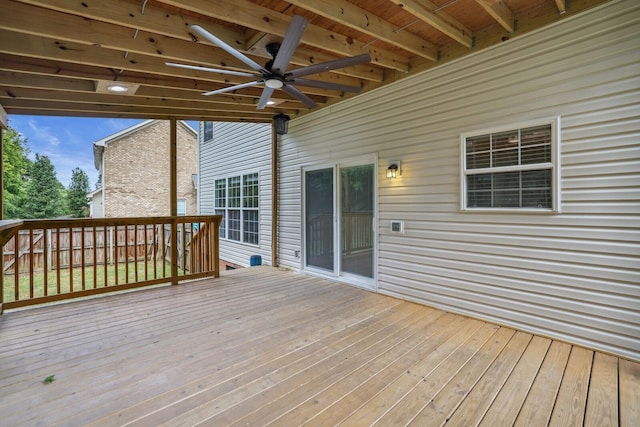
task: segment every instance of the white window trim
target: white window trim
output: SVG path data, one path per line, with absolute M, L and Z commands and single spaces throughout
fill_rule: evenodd
M 310 163 L 301 166 L 299 171 L 301 184 L 300 201 L 301 206 L 300 215 L 300 250 L 299 269 L 314 275 L 327 278 L 374 291 L 378 291 L 378 255 L 379 251 L 378 236 L 378 220 L 379 216 L 378 205 L 379 196 L 378 191 L 378 175 L 379 167 L 377 155 L 373 154 L 356 157 L 350 157 L 340 161 L 329 163 Z M 333 169 L 333 191 L 335 199 L 333 205 L 334 229 L 334 254 L 340 254 L 339 240 L 341 233 L 337 219 L 340 211 L 340 197 L 336 197 L 340 185 L 338 176 L 340 168 L 363 165 L 372 163 L 374 167 L 374 206 L 373 217 L 374 265 L 373 278 L 366 278 L 340 271 L 339 257 L 335 257 L 333 271 L 329 271 L 306 264 L 306 249 L 307 245 L 306 224 L 306 190 L 305 173 L 310 171 Z
M 177 207 L 177 212 L 176 212 L 178 216 L 187 216 L 188 207 L 187 200 L 186 198 L 178 198 L 177 200 L 177 204 L 176 209 Z M 183 202 L 184 206 L 184 213 L 181 214 L 179 210 L 179 206 L 180 202 Z
M 560 193 L 561 189 L 560 141 L 560 116 L 553 117 L 515 123 L 510 123 L 494 127 L 464 132 L 460 136 L 460 212 L 480 213 L 485 212 L 489 213 L 556 214 L 561 212 Z M 497 171 L 505 172 L 536 169 L 529 166 L 511 166 L 495 168 L 477 169 L 470 173 L 466 172 L 466 139 L 470 137 L 487 134 L 505 132 L 511 130 L 538 126 L 551 125 L 551 163 L 545 163 L 535 164 L 541 168 L 550 168 L 552 172 L 552 207 L 543 209 L 533 208 L 467 208 L 467 181 L 466 176 L 470 174 L 493 172 Z
M 261 176 L 259 171 L 253 171 L 249 172 L 241 172 L 218 176 L 213 178 L 213 209 L 214 213 L 219 210 L 222 210 L 226 212 L 229 210 L 238 210 L 241 212 L 240 217 L 240 240 L 228 239 L 228 217 L 226 214 L 223 219 L 225 228 L 225 236 L 218 239 L 222 240 L 253 247 L 260 247 L 260 241 L 261 237 L 260 232 L 261 204 L 262 206 L 260 187 Z M 242 208 L 242 202 L 243 192 L 242 194 L 243 176 L 256 174 L 258 178 L 258 208 Z M 242 211 L 246 210 L 254 210 L 258 212 L 258 241 L 256 244 L 243 241 L 244 229 L 244 225 Z M 228 206 L 229 202 L 228 179 L 233 177 L 240 177 L 241 198 L 240 203 L 241 206 L 237 208 L 231 208 Z M 223 208 L 219 208 L 216 204 L 216 189 L 215 182 L 222 179 L 225 179 L 225 200 L 226 206 Z

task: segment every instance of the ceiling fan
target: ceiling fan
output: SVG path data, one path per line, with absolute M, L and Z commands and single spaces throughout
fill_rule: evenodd
M 275 90 L 280 89 L 312 108 L 317 106 L 315 102 L 295 87 L 297 85 L 346 92 L 360 92 L 360 87 L 345 85 L 301 78 L 308 75 L 371 62 L 371 58 L 368 53 L 307 66 L 287 71 L 287 67 L 292 56 L 299 43 L 308 22 L 303 16 L 295 15 L 292 20 L 283 39 L 282 43 L 270 43 L 265 47 L 273 59 L 267 62 L 264 67 L 198 25 L 192 25 L 190 28 L 225 51 L 252 68 L 255 72 L 243 72 L 169 62 L 165 64 L 169 66 L 246 77 L 252 77 L 257 80 L 203 93 L 208 96 L 227 92 L 258 85 L 264 85 L 264 89 L 257 105 L 257 109 L 264 109 Z

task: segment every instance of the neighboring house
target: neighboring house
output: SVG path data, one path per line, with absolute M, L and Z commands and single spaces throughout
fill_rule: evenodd
M 222 263 L 232 267 L 250 265 L 251 256 L 260 256 L 263 264 L 271 265 L 271 177 L 271 161 L 270 152 L 272 131 L 271 124 L 215 122 L 201 122 L 199 136 L 199 185 L 200 191 L 199 214 L 219 214 L 224 216 L 220 231 L 220 258 Z M 222 157 L 221 149 L 227 154 Z
M 94 163 L 100 174 L 102 187 L 87 195 L 91 200 L 91 217 L 169 216 L 170 212 L 170 167 L 169 163 L 170 141 L 170 121 L 147 120 L 101 140 L 94 142 Z M 197 132 L 185 122 L 178 120 L 177 131 L 177 181 L 178 215 L 195 215 L 197 211 L 197 195 L 193 175 L 197 170 Z
M 278 146 L 278 265 L 388 294 L 640 360 L 640 177 L 638 36 L 640 23 L 630 11 L 634 2 L 611 2 L 545 28 L 318 111 L 293 119 Z M 221 240 L 222 253 L 239 252 L 238 263 L 247 266 L 249 253 L 262 253 L 269 264 L 271 194 L 269 161 L 271 153 L 266 134 L 255 137 L 259 125 L 214 123 L 211 138 L 200 142 L 201 211 L 209 213 L 221 206 L 222 200 L 247 184 L 251 189 L 257 172 L 259 192 L 258 244 Z M 387 168 L 398 164 L 400 176 L 387 179 Z M 237 238 L 238 212 L 231 226 L 227 215 L 226 237 L 232 227 Z
M 100 218 L 104 217 L 103 200 L 103 193 L 102 188 L 99 188 L 87 194 L 89 201 L 89 217 L 94 218 Z

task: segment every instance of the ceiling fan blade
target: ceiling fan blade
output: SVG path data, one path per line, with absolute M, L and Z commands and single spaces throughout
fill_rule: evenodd
M 166 65 L 179 68 L 190 69 L 200 71 L 204 71 L 232 75 L 244 77 L 261 77 L 261 75 L 245 72 L 241 72 L 229 70 L 221 69 L 199 66 L 169 62 L 165 62 Z
M 285 85 L 281 89 L 302 102 L 310 108 L 314 108 L 318 105 L 311 99 L 303 93 L 293 86 L 285 83 Z
M 271 72 L 283 74 L 285 72 L 291 58 L 300 41 L 300 40 L 308 22 L 304 17 L 295 14 L 288 28 L 278 52 L 274 60 Z
M 208 40 L 224 50 L 228 53 L 244 63 L 253 69 L 262 73 L 268 73 L 268 71 L 263 67 L 242 53 L 215 36 L 203 28 L 197 25 L 192 25 L 189 27 Z
M 361 91 L 361 87 L 346 85 L 307 79 L 296 78 L 294 79 L 286 80 L 286 83 L 290 83 L 303 86 L 312 87 L 323 89 L 331 90 L 335 90 L 343 92 L 353 92 L 358 93 Z
M 257 109 L 260 110 L 265 108 L 274 91 L 274 88 L 271 88 L 267 86 L 265 86 L 265 87 L 262 94 L 257 106 Z
M 232 91 L 240 89 L 257 85 L 262 83 L 262 80 L 257 80 L 259 81 L 255 81 L 241 84 L 228 87 L 204 93 L 202 94 L 208 96 L 223 93 Z
M 312 74 L 318 73 L 361 64 L 371 62 L 370 54 L 366 53 L 351 57 L 339 59 L 318 64 L 310 65 L 292 70 L 286 73 L 285 77 L 292 77 L 294 78 L 306 76 Z

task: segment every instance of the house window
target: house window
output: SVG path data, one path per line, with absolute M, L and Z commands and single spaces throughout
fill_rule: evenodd
M 462 205 L 464 210 L 507 210 L 558 211 L 559 167 L 557 150 L 559 145 L 557 136 L 559 119 L 537 123 L 489 132 L 481 132 L 462 135 Z
M 203 142 L 209 141 L 213 139 L 213 122 L 203 122 Z
M 187 203 L 186 199 L 177 199 L 177 215 L 180 216 L 186 216 L 187 207 Z
M 252 173 L 239 176 L 234 176 L 226 178 L 216 179 L 214 183 L 214 192 L 215 214 L 224 216 L 220 228 L 220 238 L 258 245 L 259 237 L 259 196 L 258 173 Z
M 214 198 L 215 214 L 223 216 L 220 227 L 219 232 L 219 236 L 222 238 L 226 238 L 226 222 L 227 218 L 226 211 L 226 178 L 215 180 L 215 194 Z

